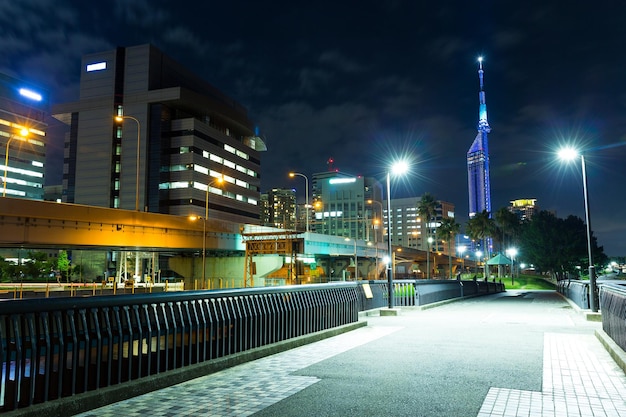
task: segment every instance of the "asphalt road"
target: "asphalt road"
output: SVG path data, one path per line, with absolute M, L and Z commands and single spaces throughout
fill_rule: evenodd
M 254 414 L 258 417 L 283 416 L 477 416 L 490 387 L 495 387 L 534 391 L 541 391 L 543 365 L 544 333 L 578 333 L 591 334 L 600 324 L 587 321 L 558 294 L 552 291 L 509 291 L 504 293 L 459 301 L 427 310 L 403 310 L 399 317 L 367 317 L 369 327 L 390 326 L 389 334 L 300 370 L 295 374 L 319 378 L 318 382 Z

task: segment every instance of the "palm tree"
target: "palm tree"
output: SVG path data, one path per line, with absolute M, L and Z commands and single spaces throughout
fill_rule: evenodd
M 513 243 L 519 232 L 520 226 L 520 222 L 516 214 L 513 213 L 504 207 L 497 210 L 494 215 L 495 222 L 500 236 L 501 236 L 501 252 L 504 252 L 507 246 L 509 246 Z
M 439 225 L 438 229 L 439 234 L 447 241 L 449 262 L 449 278 L 452 279 L 451 243 L 454 239 L 456 235 L 460 232 L 461 225 L 456 222 L 454 218 L 446 217 L 442 219 L 440 226 Z
M 473 217 L 468 220 L 466 231 L 469 237 L 474 240 L 483 242 L 483 249 L 487 258 L 489 258 L 490 252 L 487 243 L 488 239 L 492 237 L 496 229 L 494 220 L 490 217 L 490 213 L 484 210 L 480 213 L 478 213 Z M 488 269 L 486 266 L 485 275 L 486 279 L 488 276 Z
M 419 215 L 422 221 L 422 230 L 426 229 L 427 249 L 427 254 L 426 258 L 427 262 L 427 279 L 430 279 L 430 245 L 431 225 L 431 221 L 434 216 L 436 212 L 437 202 L 434 196 L 429 193 L 424 193 L 420 199 L 417 209 Z

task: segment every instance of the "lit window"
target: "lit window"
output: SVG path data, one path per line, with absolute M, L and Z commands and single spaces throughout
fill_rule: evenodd
M 224 149 L 229 152 L 234 154 L 236 153 L 236 149 L 233 147 L 229 145 L 225 144 L 224 145 Z
M 195 164 L 194 167 L 194 171 L 202 173 L 206 175 L 210 174 L 209 173 L 209 169 L 205 167 L 201 166 L 197 164 Z

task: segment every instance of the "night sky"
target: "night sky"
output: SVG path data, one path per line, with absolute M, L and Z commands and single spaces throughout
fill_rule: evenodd
M 568 0 L 512 2 L 498 1 L 313 1 L 187 1 L 140 0 L 91 2 L 52 0 L 0 1 L 0 71 L 47 88 L 53 103 L 77 100 L 81 55 L 150 42 L 247 107 L 269 149 L 262 156 L 262 191 L 277 187 L 297 188 L 300 201 L 304 199 L 304 179 L 290 179 L 287 174 L 292 169 L 309 176 L 329 169 L 328 158 L 334 158 L 332 169 L 384 179 L 390 162 L 401 155 L 411 159 L 411 175 L 393 181 L 392 197 L 419 196 L 426 192 L 456 205 L 457 222 L 466 224 L 468 207 L 466 153 L 475 136 L 478 116 L 477 56 L 484 56 L 486 98 L 489 114 L 492 205 L 494 211 L 516 198 L 536 198 L 542 209 L 554 210 L 559 218 L 572 214 L 585 218 L 580 163 L 565 165 L 557 161 L 555 153 L 560 144 L 570 143 L 583 147 L 587 163 L 592 229 L 609 256 L 626 255 L 625 189 L 626 129 L 626 2 L 609 0 L 596 2 Z M 46 183 L 60 183 L 62 176 L 63 125 L 50 121 Z

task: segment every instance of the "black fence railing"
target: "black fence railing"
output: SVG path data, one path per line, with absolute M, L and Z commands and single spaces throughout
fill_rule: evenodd
M 358 299 L 355 283 L 298 286 L 220 291 L 203 291 L 76 298 L 54 298 L 0 302 L 0 361 L 2 365 L 0 388 L 0 411 L 9 411 L 142 378 L 296 337 L 358 321 Z
M 589 292 L 590 287 L 589 285 L 589 281 L 573 280 L 564 279 L 557 282 L 556 288 L 558 292 L 570 300 L 582 309 L 590 309 Z
M 603 283 L 600 289 L 600 304 L 603 330 L 610 336 L 621 349 L 626 351 L 626 288 L 625 284 L 611 283 Z
M 421 306 L 441 301 L 466 296 L 481 295 L 506 291 L 503 283 L 477 280 L 464 281 L 454 280 L 395 280 L 394 285 L 394 305 L 399 307 L 408 306 Z M 388 306 L 388 281 L 361 281 L 359 287 L 359 310 L 364 311 Z
M 242 352 L 357 322 L 359 312 L 388 306 L 388 281 L 364 281 L 282 287 L 104 296 L 7 300 L 0 303 L 0 362 L 2 366 L 0 385 L 0 412 L 17 410 L 113 386 L 129 387 L 131 382 L 152 376 L 159 377 L 166 373 L 169 381 L 174 371 L 197 364 L 204 364 Z M 399 280 L 394 282 L 394 306 L 418 306 L 458 297 L 492 293 L 504 291 L 504 284 L 483 281 L 429 280 Z

